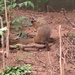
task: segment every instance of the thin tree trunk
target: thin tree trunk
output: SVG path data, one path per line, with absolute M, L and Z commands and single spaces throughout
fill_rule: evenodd
M 3 69 L 5 69 L 5 57 L 4 46 L 4 36 L 3 33 L 1 39 L 2 47 L 2 51 L 1 52 L 3 53 L 1 53 L 3 57 L 2 56 L 3 62 Z M 1 23 L 1 28 L 3 28 L 3 22 L 2 17 L 0 17 Z
M 9 54 L 9 37 L 10 29 L 10 25 L 8 20 L 7 11 L 6 4 L 6 0 L 4 0 L 5 10 L 5 15 L 7 27 L 7 33 L 6 42 L 6 46 L 7 58 Z

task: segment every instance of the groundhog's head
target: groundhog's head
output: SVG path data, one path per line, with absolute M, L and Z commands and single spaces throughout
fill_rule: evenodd
M 36 23 L 36 21 L 33 17 L 31 20 L 32 25 L 35 21 Z
M 38 27 L 40 23 L 40 21 L 39 23 L 36 19 L 32 18 L 31 22 L 34 28 L 38 28 Z
M 31 22 L 34 27 L 37 28 L 42 25 L 43 25 L 47 24 L 44 18 L 40 17 L 36 18 L 34 19 L 33 17 L 31 21 Z

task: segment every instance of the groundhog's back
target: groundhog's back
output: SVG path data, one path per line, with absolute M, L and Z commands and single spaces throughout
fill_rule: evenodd
M 50 37 L 50 31 L 51 33 L 50 28 L 50 27 L 46 25 L 42 25 L 37 28 L 37 33 L 34 39 L 34 42 L 37 43 L 44 43 L 49 41 Z

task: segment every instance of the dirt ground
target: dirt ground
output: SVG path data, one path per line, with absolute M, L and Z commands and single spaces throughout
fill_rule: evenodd
M 60 66 L 59 62 L 60 56 L 59 52 L 60 54 L 59 47 L 59 25 L 61 25 L 62 29 L 61 28 L 62 40 L 62 48 L 63 52 L 62 57 L 62 62 L 63 62 L 62 64 L 64 68 L 64 75 L 75 75 L 75 39 L 73 38 L 74 37 L 67 34 L 73 34 L 71 33 L 75 34 L 75 30 L 74 30 L 72 25 L 67 21 L 62 12 L 41 12 L 31 11 L 15 10 L 13 14 L 14 16 L 12 17 L 17 16 L 26 16 L 28 19 L 33 17 L 35 18 L 39 17 L 40 19 L 40 17 L 44 18 L 46 22 L 45 24 L 49 25 L 51 29 L 51 38 L 52 38 L 56 39 L 56 43 L 54 44 L 50 47 L 50 51 L 47 51 L 45 47 L 45 49 L 41 49 L 41 51 L 36 50 L 38 49 L 32 48 L 28 48 L 28 51 L 18 50 L 10 50 L 10 54 L 8 58 L 6 60 L 6 64 L 7 66 L 16 65 L 22 65 L 26 63 L 28 63 L 32 65 L 32 75 L 60 75 Z M 32 27 L 25 27 L 27 26 L 23 27 L 22 31 L 28 33 L 30 35 L 36 36 L 35 35 L 36 33 L 34 28 Z M 17 43 L 28 44 L 33 42 L 33 37 L 27 37 L 29 38 L 25 38 L 21 39 L 23 38 L 18 39 Z M 66 12 L 66 15 L 68 18 L 69 19 L 74 22 L 75 22 L 75 12 L 73 11 L 71 12 Z M 0 54 L 0 65 L 2 68 L 2 63 L 1 65 L 2 61 L 1 56 Z M 12 39 L 16 37 L 12 36 L 14 35 L 13 31 L 11 31 L 11 32 Z M 65 60 L 65 64 L 63 64 L 64 62 Z

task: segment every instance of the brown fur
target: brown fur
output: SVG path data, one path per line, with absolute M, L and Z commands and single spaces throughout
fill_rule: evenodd
M 37 29 L 37 33 L 35 37 L 34 38 L 34 42 L 37 43 L 41 44 L 45 44 L 47 48 L 48 51 L 49 49 L 49 45 L 48 45 L 50 38 L 50 29 L 48 25 L 40 25 L 40 22 L 34 21 L 32 22 L 34 23 L 32 23 L 35 29 L 36 28 Z

